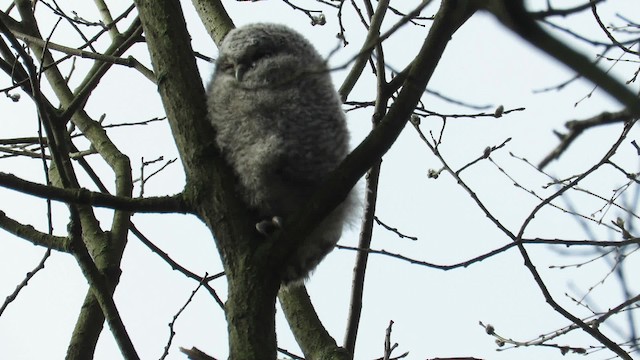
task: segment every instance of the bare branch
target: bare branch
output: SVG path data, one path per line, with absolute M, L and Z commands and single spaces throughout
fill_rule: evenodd
M 632 50 L 625 46 L 616 39 L 602 22 L 598 13 L 596 5 L 596 1 L 592 0 L 590 2 L 592 13 L 598 24 L 607 37 L 609 38 L 614 45 L 621 49 L 626 53 L 636 55 L 640 55 L 640 52 Z
M 130 212 L 154 212 L 165 213 L 169 212 L 188 213 L 193 212 L 181 194 L 170 196 L 161 197 L 139 198 L 136 199 L 106 194 L 98 192 L 93 192 L 83 188 L 75 189 L 67 189 L 44 185 L 24 180 L 19 178 L 12 174 L 0 173 L 0 186 L 39 197 L 64 202 L 70 204 L 79 204 L 110 208 Z
M 530 14 L 532 18 L 538 20 L 543 19 L 554 16 L 559 16 L 564 17 L 569 15 L 573 15 L 588 9 L 594 4 L 600 3 L 606 0 L 592 0 L 594 1 L 589 1 L 584 4 L 578 5 L 570 8 L 560 9 L 554 9 L 550 8 L 546 10 L 535 12 L 531 12 Z
M 555 133 L 561 141 L 555 149 L 550 152 L 547 156 L 538 163 L 538 168 L 543 169 L 553 161 L 559 158 L 580 135 L 586 130 L 603 125 L 618 123 L 624 123 L 633 119 L 631 115 L 628 111 L 625 110 L 613 113 L 604 112 L 591 118 L 582 120 L 571 120 L 566 122 L 565 126 L 569 131 L 564 134 L 557 132 Z
M 33 226 L 19 223 L 19 222 L 8 217 L 4 212 L 0 211 L 0 228 L 18 237 L 29 241 L 35 245 L 43 246 L 55 250 L 63 252 L 70 252 L 71 248 L 69 239 L 65 237 L 55 236 L 35 230 Z
M 576 324 L 587 333 L 599 341 L 612 351 L 622 358 L 631 360 L 629 354 L 625 351 L 616 343 L 603 334 L 596 328 L 590 326 L 558 304 L 554 299 L 545 284 L 523 245 L 519 245 L 518 247 L 524 260 L 525 267 L 529 270 L 542 293 L 547 303 L 557 312 L 569 320 Z M 523 223 L 520 229 L 516 239 L 521 239 L 524 232 L 527 227 L 539 211 L 553 200 L 575 186 L 582 180 L 606 163 L 615 153 L 635 122 L 633 121 L 625 124 L 625 127 L 620 136 L 601 160 L 584 173 L 578 176 L 573 180 L 537 205 Z
M 362 252 L 386 256 L 404 261 L 412 264 L 445 271 L 461 268 L 466 268 L 474 264 L 494 257 L 499 254 L 523 244 L 534 245 L 556 245 L 563 248 L 575 246 L 602 247 L 618 247 L 620 248 L 636 244 L 640 244 L 640 238 L 636 238 L 617 241 L 595 240 L 579 240 L 557 239 L 548 239 L 537 238 L 533 239 L 524 239 L 510 243 L 485 253 L 464 261 L 451 264 L 438 264 L 412 258 L 382 249 L 365 249 L 341 245 L 337 245 L 338 249 Z
M 82 230 L 80 227 L 80 216 L 73 206 L 70 207 L 72 219 L 69 228 L 69 234 L 74 252 L 74 255 L 85 277 L 88 281 L 92 292 L 99 305 L 119 347 L 123 357 L 127 360 L 138 360 L 139 357 L 127 332 L 125 326 L 112 296 L 115 286 L 111 285 L 107 277 L 100 272 L 90 255 L 82 239 Z
M 345 349 L 338 347 L 335 341 L 326 330 L 320 321 L 310 301 L 309 296 L 304 286 L 289 286 L 291 287 L 281 289 L 278 295 L 281 304 L 285 315 L 292 331 L 306 358 L 310 359 L 323 358 L 329 358 L 339 360 L 348 360 L 352 358 Z
M 159 360 L 164 360 L 168 356 L 172 341 L 175 334 L 174 326 L 178 318 L 191 302 L 197 292 L 203 284 L 207 276 L 205 273 L 205 277 L 203 277 L 196 288 L 194 289 L 185 303 L 178 311 L 173 317 L 172 321 L 169 324 L 169 330 L 170 334 L 165 347 L 162 355 Z
M 176 270 L 188 277 L 195 280 L 200 281 L 204 278 L 196 274 L 185 268 L 170 257 L 168 253 L 165 252 L 157 246 L 148 238 L 138 230 L 136 226 L 132 222 L 130 230 L 142 243 L 159 256 L 174 270 Z M 221 309 L 224 309 L 224 303 L 213 288 L 207 283 L 225 274 L 219 274 L 215 276 L 204 276 L 205 281 L 203 285 L 214 299 Z
M 49 257 L 51 253 L 51 249 L 49 247 L 38 264 L 33 270 L 27 273 L 24 279 L 16 288 L 12 294 L 8 295 L 3 303 L 0 307 L 0 317 L 6 309 L 8 305 L 16 299 L 21 290 L 25 288 L 30 280 L 41 270 L 45 268 L 45 262 Z M 3 216 L 0 214 L 0 218 Z
M 491 0 L 484 5 L 487 10 L 491 12 L 506 26 L 533 45 L 544 51 L 602 88 L 628 108 L 631 114 L 640 115 L 640 99 L 626 87 L 595 65 L 585 57 L 550 35 L 540 27 L 525 9 L 522 0 Z

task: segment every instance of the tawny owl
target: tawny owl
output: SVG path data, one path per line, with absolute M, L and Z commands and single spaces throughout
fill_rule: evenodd
M 291 214 L 301 209 L 322 181 L 348 154 L 349 136 L 340 100 L 333 86 L 326 62 L 302 35 L 286 26 L 274 24 L 252 24 L 231 31 L 222 42 L 214 73 L 208 88 L 208 108 L 210 120 L 216 131 L 216 141 L 223 155 L 236 172 L 239 180 L 238 190 L 247 205 L 256 210 L 264 220 L 256 225 L 258 231 L 267 233 L 275 227 L 285 226 Z M 300 239 L 291 258 L 287 259 L 285 269 L 281 276 L 284 284 L 300 283 L 335 246 L 341 235 L 344 222 L 354 210 L 355 195 L 352 191 L 348 198 L 317 226 L 307 238 Z

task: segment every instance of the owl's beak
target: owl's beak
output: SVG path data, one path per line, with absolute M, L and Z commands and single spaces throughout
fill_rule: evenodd
M 245 65 L 241 64 L 237 64 L 235 67 L 235 77 L 238 82 L 241 82 L 247 69 L 247 68 Z

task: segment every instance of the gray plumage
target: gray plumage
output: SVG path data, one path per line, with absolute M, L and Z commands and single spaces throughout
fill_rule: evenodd
M 226 159 L 236 172 L 240 182 L 238 190 L 247 204 L 266 220 L 255 225 L 260 232 L 267 232 L 269 227 L 284 225 L 292 213 L 301 210 L 322 181 L 347 156 L 349 136 L 339 98 L 333 86 L 325 61 L 302 35 L 282 25 L 272 24 L 252 24 L 231 31 L 222 42 L 214 73 L 208 89 L 208 108 L 210 120 L 216 131 L 216 141 Z M 334 247 L 341 235 L 342 229 L 348 215 L 353 212 L 355 198 L 353 191 L 346 201 L 337 208 L 306 238 L 299 241 L 293 255 L 287 262 L 282 278 L 284 284 L 302 281 Z

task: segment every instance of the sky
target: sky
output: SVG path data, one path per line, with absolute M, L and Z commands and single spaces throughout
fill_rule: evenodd
M 477 14 L 455 34 L 427 88 L 468 104 L 487 106 L 483 111 L 490 113 L 501 104 L 506 109 L 525 108 L 499 118 L 448 118 L 440 151 L 453 168 L 458 168 L 483 154 L 484 149 L 511 140 L 491 156 L 496 164 L 482 160 L 461 175 L 487 207 L 510 230 L 517 229 L 539 201 L 529 193 L 513 185 L 513 181 L 541 195 L 550 195 L 553 189 L 543 188 L 550 180 L 520 159 L 525 158 L 536 164 L 559 143 L 552 130 L 561 130 L 567 120 L 588 118 L 603 111 L 617 111 L 622 107 L 587 81 L 577 80 L 559 91 L 539 92 L 572 78 L 571 71 L 509 33 L 488 14 Z M 386 327 L 393 320 L 392 341 L 398 343 L 397 355 L 409 351 L 408 359 L 467 356 L 488 359 L 565 359 L 556 348 L 523 348 L 497 352 L 494 341 L 478 323 L 492 324 L 500 335 L 526 341 L 569 324 L 548 306 L 515 249 L 471 266 L 449 271 L 431 269 L 381 255 L 370 255 L 356 359 L 372 359 L 382 356 Z M 377 216 L 383 222 L 419 240 L 403 239 L 377 225 L 371 247 L 438 264 L 458 263 L 507 244 L 510 240 L 492 224 L 448 173 L 429 180 L 428 170 L 442 167 L 409 124 L 383 160 Z M 63 359 L 87 286 L 72 256 L 55 253 L 0 318 L 0 359 Z M 198 284 L 180 275 L 131 235 L 123 260 L 123 277 L 114 297 L 141 359 L 160 358 L 169 336 L 168 324 Z M 593 308 L 605 309 L 621 302 L 620 290 L 606 261 L 587 262 L 594 254 L 575 248 L 560 249 L 539 245 L 527 247 L 556 301 L 581 317 L 590 312 L 570 299 L 586 295 Z M 192 272 L 214 274 L 223 270 L 208 229 L 193 216 L 135 214 L 132 221 L 153 242 Z M 104 124 L 130 123 L 164 116 L 155 86 L 134 70 L 122 67 L 112 69 L 94 92 L 85 109 L 96 119 L 105 114 Z M 306 285 L 321 320 L 338 343 L 342 343 L 348 312 L 354 251 L 336 250 L 322 263 Z M 174 325 L 176 333 L 168 359 L 185 359 L 177 348 L 195 346 L 220 360 L 227 357 L 226 325 L 223 312 L 206 292 L 199 291 Z M 236 25 L 254 22 L 281 22 L 299 30 L 313 42 L 322 55 L 329 56 L 339 44 L 335 36 L 339 28 L 334 13 L 326 10 L 327 25 L 311 26 L 306 16 L 275 0 L 254 2 L 225 2 Z M 178 157 L 166 120 L 139 127 L 119 127 L 108 130 L 115 143 L 130 157 L 136 177 L 142 162 L 162 157 L 165 161 Z M 605 153 L 621 132 L 618 125 L 589 131 L 547 170 L 562 179 L 585 170 Z M 0 231 L 0 297 L 9 295 L 39 260 L 45 250 Z M 589 222 L 589 232 L 571 215 L 551 208 L 541 211 L 524 234 L 528 237 L 586 239 L 592 234 L 601 240 L 620 239 L 604 227 Z M 38 127 L 32 105 L 25 96 L 17 103 L 0 98 L 0 138 L 32 136 Z M 46 230 L 44 201 L 0 188 L 1 209 L 14 218 Z M 416 52 L 428 28 L 409 25 L 387 40 L 385 53 L 389 66 L 401 70 Z M 172 164 L 146 184 L 145 197 L 181 192 L 185 179 L 179 163 Z M 355 54 L 365 34 L 351 6 L 344 5 L 349 46 L 339 49 L 329 60 L 332 66 L 341 65 Z M 575 206 L 607 224 L 621 214 L 615 209 L 598 212 L 607 202 L 574 192 L 556 204 Z M 216 48 L 196 16 L 190 2 L 182 1 L 194 50 L 215 58 Z M 604 169 L 582 183 L 583 188 L 606 197 L 627 181 L 617 173 Z M 1 159 L 0 169 L 34 181 L 43 181 L 41 164 L 33 160 Z M 353 148 L 369 133 L 371 109 L 347 112 Z M 604 41 L 589 14 L 553 20 Z M 426 94 L 422 99 L 427 109 L 444 114 L 479 113 Z M 608 1 L 602 9 L 603 18 L 620 23 L 612 14 L 616 12 L 633 17 L 634 0 Z M 119 351 L 108 330 L 99 339 L 95 359 L 119 359 Z M 375 94 L 373 76 L 365 74 L 348 100 L 367 101 Z M 57 1 L 68 12 L 75 11 L 84 19 L 98 20 L 98 14 L 89 2 Z M 300 354 L 279 308 L 277 316 L 279 346 Z M 634 147 L 624 144 L 615 159 L 633 172 L 638 162 Z M 610 71 L 622 81 L 630 79 L 638 63 L 619 63 Z M 443 126 L 440 117 L 421 118 L 421 131 L 438 135 Z M 64 234 L 67 217 L 63 204 L 54 205 L 55 233 Z M 588 336 L 577 332 L 558 342 L 579 346 L 595 344 Z M 340 245 L 357 246 L 358 222 L 342 236 Z M 67 44 L 78 40 L 62 22 L 53 34 Z M 71 83 L 77 85 L 91 62 L 78 58 Z M 554 33 L 593 58 L 598 49 L 584 46 L 566 35 Z M 88 159 L 109 184 L 113 177 L 96 156 Z M 198 64 L 205 85 L 214 65 L 200 60 Z M 640 270 L 633 252 L 625 261 L 628 275 Z M 130 53 L 150 67 L 142 44 Z M 222 278 L 211 284 L 224 299 L 227 286 Z M 337 88 L 346 74 L 346 69 L 332 73 Z M 99 210 L 104 228 L 109 225 L 110 211 Z M 596 359 L 611 359 L 611 353 L 601 351 L 590 356 Z M 436 11 L 435 3 L 422 12 L 428 17 Z M 399 18 L 389 15 L 384 26 L 390 27 Z M 42 32 L 51 31 L 53 21 L 42 23 Z M 419 2 L 399 4 L 406 12 Z M 638 138 L 638 130 L 633 130 L 626 142 Z M 541 7 L 544 1 L 529 2 L 531 8 Z M 567 7 L 581 2 L 556 2 Z M 9 1 L 1 0 L 0 7 L 6 10 Z M 631 279 L 632 295 L 639 289 Z M 638 190 L 632 187 L 625 195 L 631 196 Z M 583 264 L 560 269 L 552 266 Z

